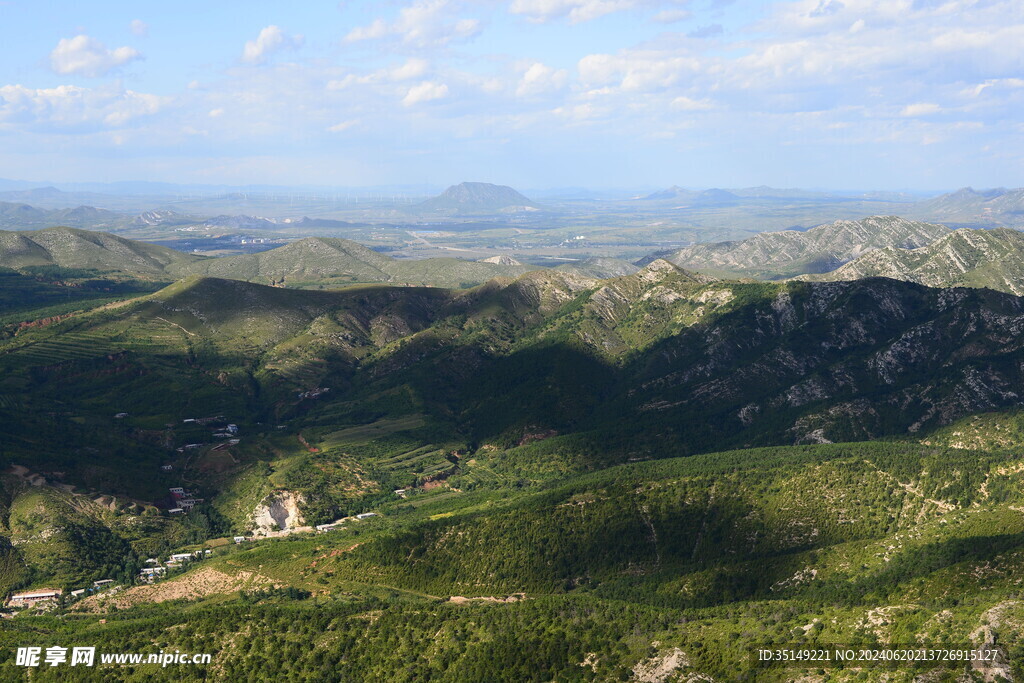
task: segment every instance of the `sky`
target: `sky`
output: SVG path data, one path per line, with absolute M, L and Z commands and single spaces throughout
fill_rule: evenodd
M 445 185 L 471 180 L 530 187 L 780 187 L 932 190 L 1024 186 L 1024 4 L 1019 0 L 804 0 L 773 2 L 742 0 L 414 0 L 364 2 L 274 1 L 145 3 L 0 0 L 0 177 L 61 182 L 142 180 L 184 183 L 346 186 Z

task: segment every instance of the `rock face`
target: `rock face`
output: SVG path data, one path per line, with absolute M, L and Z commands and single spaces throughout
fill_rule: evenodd
M 524 264 L 511 257 L 506 255 L 497 255 L 491 257 L 479 260 L 483 263 L 489 263 L 510 266 L 519 266 Z
M 870 277 L 885 277 L 917 283 L 932 287 L 970 286 L 985 287 L 1018 295 L 1024 295 L 1024 234 L 1014 230 L 1000 228 L 992 230 L 960 229 L 929 245 L 915 249 L 905 249 L 890 247 L 869 252 L 830 273 L 802 276 L 798 279 L 810 281 L 837 281 L 854 280 Z
M 950 228 L 940 225 L 917 222 L 894 216 L 875 216 L 856 221 L 841 220 L 803 232 L 792 230 L 762 233 L 742 241 L 700 244 L 678 250 L 665 258 L 673 263 L 686 268 L 712 270 L 759 277 L 775 277 L 828 272 L 872 250 L 886 247 L 915 248 L 930 244 L 951 232 Z
M 278 491 L 271 494 L 256 507 L 253 517 L 254 529 L 254 535 L 263 536 L 282 531 L 291 531 L 303 524 L 304 519 L 299 508 L 305 501 L 303 495 L 288 491 Z

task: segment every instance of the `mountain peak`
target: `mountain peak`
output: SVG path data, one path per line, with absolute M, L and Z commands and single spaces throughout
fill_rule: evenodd
M 448 188 L 441 194 L 420 204 L 419 208 L 424 211 L 459 213 L 483 213 L 513 210 L 535 210 L 539 208 L 534 202 L 511 187 L 480 182 L 463 182 Z

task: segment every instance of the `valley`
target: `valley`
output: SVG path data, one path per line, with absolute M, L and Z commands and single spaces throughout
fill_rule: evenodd
M 271 670 L 307 681 L 323 678 L 326 662 L 342 659 L 354 677 L 461 679 L 463 672 L 506 667 L 510 678 L 573 680 L 788 680 L 815 673 L 751 660 L 756 648 L 824 644 L 933 643 L 971 647 L 997 643 L 1003 658 L 975 670 L 978 676 L 1015 676 L 1024 615 L 1019 598 L 1022 526 L 1020 395 L 1024 314 L 1016 230 L 959 228 L 884 215 L 625 258 L 584 249 L 579 260 L 542 267 L 507 256 L 401 258 L 338 237 L 304 237 L 252 253 L 202 255 L 76 227 L 0 232 L 3 297 L 0 312 L 0 584 L 7 594 L 60 590 L 58 601 L 6 612 L 4 643 L 56 642 L 67 632 L 92 645 L 142 649 L 155 637 L 183 650 L 217 652 L 223 681 Z M 830 670 L 836 680 L 910 680 L 926 668 Z M 482 211 L 458 193 L 437 211 Z M 259 635 L 259 650 L 238 644 L 239 631 Z

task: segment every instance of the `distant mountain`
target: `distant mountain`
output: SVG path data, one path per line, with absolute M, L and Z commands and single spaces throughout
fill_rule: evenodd
M 960 226 L 985 225 L 996 225 L 1017 226 L 1024 225 L 1024 188 L 1010 189 L 1002 188 L 980 191 L 968 187 L 918 203 L 914 208 L 914 216 L 945 222 Z
M 195 218 L 167 209 L 142 212 L 132 218 L 130 222 L 131 226 L 151 226 L 174 225 L 198 222 Z
M 45 209 L 23 203 L 0 202 L 0 226 L 17 229 L 65 226 L 85 228 L 100 227 L 110 228 L 122 225 L 128 221 L 128 217 L 123 214 L 90 206 L 78 206 L 73 208 L 53 209 Z
M 175 270 L 178 275 L 192 274 L 268 283 L 272 282 L 297 283 L 319 282 L 336 284 L 386 282 L 453 287 L 475 285 L 495 277 L 517 275 L 532 269 L 523 265 L 474 262 L 450 258 L 420 259 L 394 259 L 355 242 L 338 238 L 310 237 L 264 252 L 203 260 Z
M 510 266 L 520 266 L 524 264 L 507 255 L 496 255 L 488 258 L 480 259 L 479 262 Z
M 121 238 L 107 233 L 62 227 L 32 231 L 0 231 L 0 266 L 17 269 L 34 266 L 57 266 L 67 268 L 113 271 L 152 276 L 165 274 L 169 268 L 182 267 L 201 259 L 166 247 Z
M 639 199 L 652 201 L 673 200 L 683 200 L 688 201 L 693 199 L 699 193 L 674 185 L 666 189 L 654 192 Z
M 872 250 L 890 246 L 914 248 L 929 244 L 950 232 L 945 226 L 912 221 L 894 216 L 876 216 L 854 221 L 841 220 L 805 231 L 765 232 L 741 241 L 700 244 L 684 248 L 665 256 L 667 260 L 683 267 L 711 272 L 771 278 L 827 272 Z
M 511 187 L 477 182 L 464 182 L 447 189 L 440 195 L 418 204 L 414 208 L 423 213 L 483 214 L 488 213 L 504 213 L 540 210 L 539 206 Z
M 18 203 L 28 203 L 46 209 L 61 209 L 84 205 L 111 205 L 118 200 L 115 196 L 89 192 L 65 192 L 55 187 L 48 186 L 23 190 L 10 190 L 0 192 L 0 201 L 10 201 Z
M 1012 229 L 999 228 L 991 230 L 959 229 L 929 245 L 912 250 L 889 247 L 872 251 L 829 273 L 803 276 L 797 279 L 812 281 L 831 281 L 854 280 L 870 277 L 884 277 L 913 282 L 933 287 L 969 286 L 984 287 L 1024 296 L 1024 234 Z

